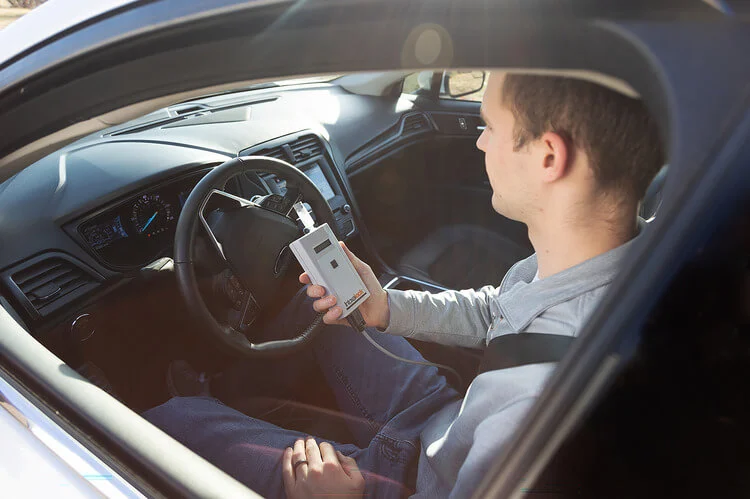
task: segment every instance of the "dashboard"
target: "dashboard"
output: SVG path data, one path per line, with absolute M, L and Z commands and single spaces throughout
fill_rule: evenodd
M 92 299 L 112 284 L 133 276 L 160 257 L 171 256 L 175 230 L 183 205 L 193 188 L 210 169 L 237 155 L 258 155 L 283 159 L 305 173 L 316 185 L 330 205 L 336 220 L 336 230 L 342 240 L 356 236 L 360 230 L 356 204 L 348 182 L 348 158 L 355 158 L 359 169 L 371 151 L 383 154 L 385 149 L 397 146 L 397 137 L 430 134 L 436 129 L 424 113 L 415 110 L 412 103 L 350 93 L 333 84 L 320 84 L 282 90 L 274 89 L 206 98 L 196 103 L 200 111 L 184 115 L 166 109 L 79 140 L 32 165 L 0 185 L 0 212 L 14 215 L 0 218 L 0 236 L 4 245 L 0 255 L 0 287 L 15 309 L 24 311 L 23 321 L 36 325 L 76 312 L 68 306 L 85 297 Z M 269 175 L 238 176 L 227 184 L 226 191 L 250 200 L 257 195 L 286 193 L 286 180 Z
M 70 235 L 101 263 L 110 268 L 123 270 L 140 268 L 162 256 L 169 256 L 178 220 L 187 199 L 196 184 L 216 165 L 212 164 L 190 173 L 180 175 L 106 205 L 66 224 L 64 228 Z M 285 137 L 280 145 L 254 151 L 250 149 L 241 151 L 240 155 L 261 155 L 274 157 L 291 163 L 308 176 L 318 188 L 331 207 L 337 220 L 340 235 L 345 238 L 354 234 L 356 228 L 344 190 L 332 167 L 322 140 L 314 134 L 306 133 L 300 136 Z M 225 187 L 226 192 L 249 199 L 269 194 L 285 194 L 287 190 L 286 180 L 270 174 L 261 174 L 260 177 L 237 177 L 229 181 Z M 304 146 L 304 153 L 294 151 Z M 286 147 L 292 153 L 287 156 Z

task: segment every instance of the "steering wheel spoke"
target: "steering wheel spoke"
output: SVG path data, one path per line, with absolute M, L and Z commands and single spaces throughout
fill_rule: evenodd
M 199 211 L 199 218 L 213 246 L 224 262 L 228 261 L 223 246 L 217 237 L 212 227 L 218 225 L 217 215 L 214 210 L 219 209 L 243 208 L 248 206 L 255 205 L 253 202 L 218 189 L 212 189 L 204 199 Z M 208 209 L 211 213 L 206 213 Z
M 248 332 L 250 327 L 260 315 L 261 309 L 251 292 L 247 291 L 245 299 L 241 306 L 238 320 L 236 322 L 235 328 L 244 334 Z

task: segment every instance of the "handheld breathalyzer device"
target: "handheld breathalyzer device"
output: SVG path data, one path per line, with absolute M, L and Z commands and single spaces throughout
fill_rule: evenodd
M 351 262 L 340 246 L 334 233 L 326 223 L 316 228 L 311 216 L 303 204 L 299 202 L 293 206 L 308 233 L 288 245 L 296 258 L 310 277 L 312 283 L 324 286 L 328 293 L 337 296 L 337 305 L 342 308 L 342 318 L 346 318 L 350 325 L 364 336 L 372 345 L 383 353 L 397 360 L 412 364 L 442 368 L 455 375 L 462 386 L 463 384 L 460 374 L 452 367 L 430 362 L 403 358 L 392 353 L 371 338 L 365 330 L 366 324 L 358 307 L 371 295 Z
M 371 295 L 349 259 L 340 246 L 335 235 L 327 223 L 316 227 L 308 211 L 302 203 L 298 202 L 293 206 L 303 225 L 309 232 L 293 242 L 289 246 L 295 256 L 314 284 L 323 286 L 329 294 L 336 296 L 336 303 L 342 310 L 341 318 L 347 318 L 351 326 L 359 331 L 363 330 L 365 326 L 364 321 L 357 308 Z

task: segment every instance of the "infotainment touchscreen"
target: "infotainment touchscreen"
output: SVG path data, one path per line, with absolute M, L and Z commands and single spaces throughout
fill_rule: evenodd
M 318 163 L 314 163 L 311 168 L 303 170 L 308 177 L 318 188 L 324 196 L 326 200 L 330 201 L 335 195 L 335 194 L 332 188 Z
M 329 201 L 335 196 L 335 193 L 327 179 L 319 163 L 312 163 L 309 167 L 302 170 L 309 179 L 316 185 L 323 195 L 326 200 Z M 282 196 L 286 194 L 286 180 L 274 176 L 270 178 L 276 183 L 279 192 Z

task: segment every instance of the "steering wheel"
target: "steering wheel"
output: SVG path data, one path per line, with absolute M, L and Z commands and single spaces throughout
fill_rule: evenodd
M 320 328 L 322 314 L 297 336 L 289 339 L 252 343 L 253 322 L 274 299 L 291 257 L 288 245 L 301 235 L 301 230 L 293 216 L 293 205 L 302 199 L 310 205 L 318 223 L 327 223 L 337 233 L 334 216 L 326 200 L 312 181 L 300 171 L 284 161 L 272 158 L 248 156 L 233 158 L 218 166 L 200 180 L 188 197 L 180 214 L 176 229 L 174 247 L 174 262 L 178 288 L 188 308 L 199 322 L 199 328 L 223 350 L 246 357 L 281 355 L 297 350 L 306 345 Z M 196 273 L 196 258 L 195 243 L 200 230 L 205 232 L 225 266 L 226 287 L 231 302 L 236 303 L 238 320 L 236 324 L 222 324 L 210 311 L 199 289 Z M 250 201 L 223 191 L 225 185 L 231 177 L 253 171 L 274 174 L 287 181 L 287 191 L 284 196 L 273 194 Z M 205 213 L 208 205 L 219 208 Z

